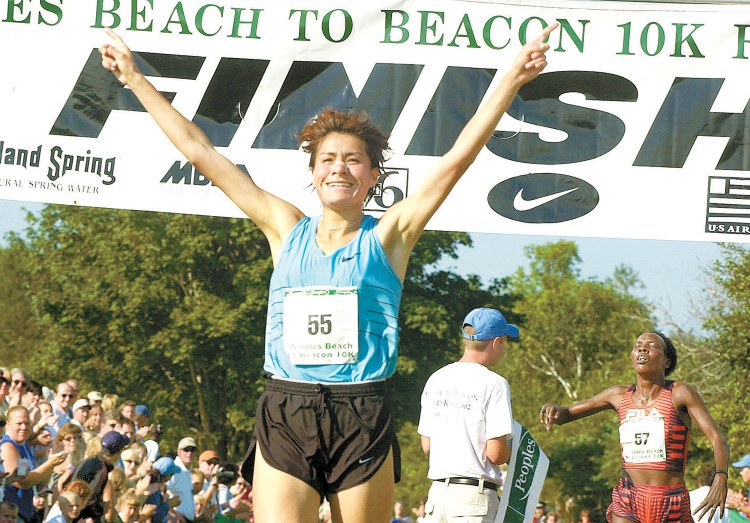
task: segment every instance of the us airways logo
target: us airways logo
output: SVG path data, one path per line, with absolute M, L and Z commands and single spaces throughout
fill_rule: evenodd
M 708 183 L 707 208 L 706 215 L 705 232 L 732 234 L 750 234 L 750 178 L 726 177 L 718 177 L 710 176 Z

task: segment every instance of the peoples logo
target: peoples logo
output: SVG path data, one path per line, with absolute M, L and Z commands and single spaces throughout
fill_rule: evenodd
M 532 173 L 511 178 L 500 183 L 491 189 L 488 195 L 488 203 L 495 212 L 509 219 L 525 223 L 559 223 L 579 218 L 589 213 L 599 204 L 599 194 L 592 185 L 578 178 L 557 173 Z

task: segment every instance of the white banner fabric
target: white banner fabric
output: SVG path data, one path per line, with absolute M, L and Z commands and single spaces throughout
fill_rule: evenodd
M 131 94 L 101 67 L 97 48 L 108 40 L 102 28 L 112 26 L 138 55 L 141 69 L 186 117 L 196 122 L 228 158 L 248 171 L 257 184 L 314 215 L 320 206 L 311 190 L 307 156 L 299 150 L 293 135 L 323 107 L 366 110 L 391 137 L 392 153 L 385 167 L 393 173 L 367 210 L 376 215 L 416 189 L 526 41 L 557 20 L 562 26 L 550 36 L 549 66 L 538 79 L 523 88 L 493 137 L 430 223 L 431 229 L 537 235 L 750 242 L 750 6 L 586 1 L 473 2 L 453 0 L 317 1 L 312 4 L 281 0 L 275 2 L 143 0 L 16 0 L 0 3 L 0 47 L 4 52 L 0 81 L 0 199 L 236 217 L 244 215 L 181 156 Z

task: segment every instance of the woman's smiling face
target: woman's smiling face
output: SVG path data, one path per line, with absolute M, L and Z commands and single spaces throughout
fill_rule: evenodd
M 335 206 L 354 203 L 361 208 L 369 190 L 376 184 L 378 172 L 377 168 L 373 168 L 367 153 L 365 143 L 357 137 L 349 134 L 331 133 L 323 139 L 318 148 L 312 173 L 314 186 L 320 199 L 324 206 Z

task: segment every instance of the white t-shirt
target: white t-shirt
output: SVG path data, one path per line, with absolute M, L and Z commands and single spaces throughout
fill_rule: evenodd
M 439 479 L 454 477 L 469 477 L 482 478 L 501 484 L 501 471 L 486 457 L 486 443 L 489 439 L 512 435 L 512 415 L 509 386 L 506 379 L 478 363 L 456 362 L 439 369 L 427 381 L 421 399 L 421 412 L 418 430 L 419 434 L 430 438 L 430 449 L 428 479 Z
M 62 523 L 67 523 L 62 513 L 58 503 L 56 502 L 50 509 L 43 523 L 56 523 L 62 521 Z
M 710 486 L 702 486 L 689 492 L 691 515 L 695 510 L 704 500 L 710 491 Z M 723 518 L 720 517 L 720 511 L 718 508 L 714 514 L 713 518 L 709 519 L 707 512 L 701 519 L 698 519 L 697 514 L 694 517 L 695 523 L 727 523 L 729 520 L 729 510 L 725 509 Z
M 195 507 L 194 498 L 192 490 L 192 483 L 191 472 L 182 462 L 179 457 L 174 459 L 174 463 L 182 470 L 173 475 L 166 484 L 167 490 L 173 495 L 178 495 L 180 498 L 180 504 L 174 509 L 177 513 L 192 521 L 195 517 Z
M 154 462 L 159 458 L 159 445 L 156 441 L 152 440 L 144 440 L 143 443 L 147 450 L 147 455 L 146 459 L 149 461 Z
M 212 496 L 206 503 L 206 508 L 216 505 L 221 509 L 216 512 L 223 514 L 227 514 L 232 510 L 228 503 L 233 497 L 228 486 L 224 484 L 219 483 Z M 210 486 L 210 480 L 204 480 L 202 492 L 206 492 Z

